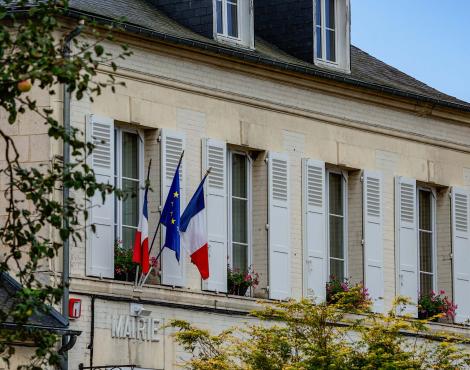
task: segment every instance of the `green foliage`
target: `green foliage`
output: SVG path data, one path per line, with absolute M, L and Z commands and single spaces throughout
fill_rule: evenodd
M 236 369 L 262 370 L 313 369 L 336 369 L 340 370 L 379 369 L 458 369 L 470 364 L 470 354 L 459 347 L 460 339 L 454 336 L 450 337 L 429 338 L 430 332 L 426 321 L 416 320 L 409 320 L 396 314 L 399 307 L 407 302 L 400 298 L 391 310 L 383 315 L 373 315 L 367 312 L 358 315 L 358 311 L 350 312 L 350 305 L 341 303 L 341 298 L 338 302 L 329 304 L 315 304 L 307 300 L 265 304 L 262 309 L 251 314 L 260 321 L 245 328 L 234 329 L 215 335 L 206 330 L 202 330 L 184 321 L 173 321 L 169 325 L 177 330 L 174 334 L 176 341 L 193 356 L 184 365 L 193 370 Z
M 340 304 L 347 307 L 351 310 L 366 310 L 370 307 L 371 301 L 367 290 L 362 283 L 353 284 L 350 279 L 341 280 L 331 276 L 331 280 L 326 285 L 326 299 L 328 304 Z
M 82 21 L 69 33 L 60 22 L 67 10 L 68 0 L 8 0 L 0 2 L 0 110 L 10 125 L 18 125 L 19 118 L 27 112 L 29 117 L 22 118 L 44 125 L 53 145 L 68 141 L 73 159 L 72 163 L 64 163 L 59 157 L 36 168 L 25 164 L 4 121 L 0 127 L 0 146 L 1 150 L 0 175 L 7 204 L 7 214 L 0 224 L 0 244 L 4 253 L 0 263 L 0 271 L 15 275 L 24 288 L 11 300 L 15 303 L 0 311 L 0 323 L 8 319 L 23 325 L 35 312 L 47 312 L 48 306 L 59 303 L 63 288 L 60 282 L 39 280 L 37 273 L 39 266 L 48 264 L 47 260 L 54 258 L 67 238 L 73 243 L 82 242 L 83 222 L 88 216 L 87 205 L 72 196 L 64 205 L 59 192 L 64 186 L 89 197 L 98 192 L 102 198 L 115 190 L 113 186 L 97 182 L 93 171 L 86 163 L 86 158 L 93 149 L 93 145 L 84 141 L 81 132 L 74 128 L 69 131 L 55 118 L 60 115 L 50 107 L 41 107 L 34 97 L 42 95 L 55 95 L 61 91 L 61 86 L 67 86 L 68 92 L 79 100 L 85 97 L 92 99 L 106 88 L 114 89 L 119 83 L 115 81 L 113 73 L 109 73 L 104 81 L 97 78 L 99 65 L 108 64 L 116 71 L 115 58 L 125 58 L 131 54 L 125 45 L 117 56 L 107 53 L 101 43 L 105 40 L 111 40 L 110 28 L 100 30 L 92 24 L 85 26 Z M 35 358 L 31 360 L 31 368 L 37 369 L 58 363 L 60 356 L 57 350 L 57 337 L 51 333 L 31 330 L 20 327 L 16 331 L 0 329 L 0 356 L 7 362 L 16 349 L 11 343 L 20 342 L 26 338 L 37 348 Z M 91 43 L 77 38 L 78 34 L 86 31 Z M 26 93 L 32 88 L 32 93 Z

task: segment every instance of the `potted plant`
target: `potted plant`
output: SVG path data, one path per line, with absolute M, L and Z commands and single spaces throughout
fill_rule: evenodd
M 259 274 L 254 271 L 251 267 L 246 271 L 240 271 L 239 269 L 233 270 L 229 267 L 228 268 L 227 282 L 228 288 L 228 294 L 236 295 L 241 296 L 245 296 L 248 289 L 252 287 L 256 287 L 259 283 Z
M 116 240 L 114 247 L 114 264 L 115 280 L 124 281 L 135 281 L 136 265 L 132 260 L 132 250 L 128 248 L 123 247 L 121 240 Z
M 371 303 L 370 297 L 367 290 L 362 283 L 353 284 L 350 279 L 339 279 L 331 275 L 330 280 L 326 285 L 326 300 L 327 304 L 336 304 L 340 303 L 346 307 L 353 309 L 362 309 L 360 310 L 368 309 Z
M 421 319 L 425 319 L 433 321 L 437 321 L 442 318 L 451 321 L 455 318 L 455 314 L 457 307 L 446 295 L 444 290 L 440 290 L 438 295 L 433 290 L 429 293 L 425 294 L 421 294 L 418 301 L 418 317 Z

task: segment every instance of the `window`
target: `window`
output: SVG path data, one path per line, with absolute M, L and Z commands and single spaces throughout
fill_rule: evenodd
M 341 172 L 327 171 L 327 178 L 328 206 L 328 218 L 329 252 L 329 275 L 341 280 L 347 278 L 346 257 L 346 194 L 345 180 Z
M 213 0 L 214 24 L 214 36 L 216 40 L 222 43 L 227 43 L 249 48 L 254 48 L 254 31 L 253 8 L 253 0 Z
M 336 0 L 316 0 L 316 13 L 315 20 L 316 18 L 315 28 L 316 50 L 315 49 L 316 58 L 330 62 L 336 63 L 336 33 L 337 35 L 336 26 Z
M 239 38 L 239 11 L 238 0 L 216 0 L 216 5 L 217 33 L 221 35 L 235 38 Z
M 230 247 L 229 256 L 233 270 L 248 271 L 251 261 L 251 236 L 250 229 L 251 219 L 250 215 L 251 203 L 251 178 L 251 163 L 249 158 L 246 153 L 240 152 L 229 152 L 228 160 L 229 162 L 229 219 L 230 229 L 229 234 L 230 238 L 229 243 Z
M 140 135 L 135 131 L 127 130 L 124 128 L 115 128 L 115 186 L 124 191 L 124 196 L 121 200 L 116 199 L 115 212 L 115 235 L 117 240 L 122 240 L 122 247 L 132 249 L 135 234 L 139 222 L 141 198 L 140 193 L 140 187 L 143 181 L 142 170 L 143 145 Z
M 420 273 L 419 277 L 421 294 L 427 294 L 435 289 L 435 269 L 434 265 L 435 261 L 434 224 L 434 217 L 435 207 L 433 194 L 430 189 L 420 188 L 418 190 L 418 216 L 419 260 L 419 267 Z
M 331 69 L 346 73 L 350 73 L 350 0 L 312 0 L 314 5 L 313 24 L 313 48 L 312 52 L 315 65 L 324 68 Z

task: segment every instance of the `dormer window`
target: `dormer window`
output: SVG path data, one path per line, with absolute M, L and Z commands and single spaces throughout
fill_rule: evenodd
M 346 72 L 350 72 L 350 27 L 349 0 L 313 0 L 315 9 L 314 16 L 314 60 L 316 65 L 327 68 L 340 70 Z
M 336 61 L 336 29 L 335 27 L 336 23 L 335 0 L 316 0 L 316 58 L 335 63 Z
M 254 44 L 253 19 L 253 11 L 252 0 L 214 0 L 214 28 L 215 38 L 219 41 L 243 46 L 253 48 Z
M 238 22 L 239 18 L 238 13 L 239 9 L 238 4 L 238 0 L 216 0 L 217 34 L 234 38 L 238 38 Z

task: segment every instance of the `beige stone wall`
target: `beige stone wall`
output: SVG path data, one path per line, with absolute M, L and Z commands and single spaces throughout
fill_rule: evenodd
M 157 129 L 173 129 L 184 133 L 186 140 L 186 185 L 184 191 L 187 201 L 201 179 L 202 137 L 225 140 L 229 144 L 246 147 L 260 153 L 253 165 L 253 232 L 255 269 L 261 272 L 261 284 L 255 295 L 264 296 L 267 283 L 266 223 L 267 199 L 263 189 L 267 189 L 267 175 L 264 157 L 267 151 L 288 152 L 290 164 L 290 184 L 291 275 L 292 297 L 302 297 L 303 247 L 301 213 L 301 158 L 318 159 L 345 169 L 357 169 L 349 172 L 349 271 L 354 280 L 361 280 L 361 205 L 358 197 L 361 192 L 360 170 L 378 170 L 384 173 L 384 228 L 385 302 L 389 305 L 395 294 L 394 203 L 394 177 L 400 175 L 414 178 L 422 182 L 441 187 L 470 186 L 470 125 L 436 118 L 431 108 L 428 112 L 413 113 L 413 103 L 404 104 L 383 100 L 378 96 L 374 97 L 377 103 L 363 100 L 360 91 L 353 97 L 345 97 L 340 89 L 330 88 L 331 92 L 325 92 L 326 87 L 310 80 L 221 61 L 211 65 L 209 58 L 198 54 L 189 59 L 173 50 L 151 50 L 155 45 L 133 46 L 136 55 L 122 63 L 117 78 L 126 82 L 126 87 L 119 87 L 116 94 L 106 92 L 91 103 L 86 100 L 72 102 L 72 124 L 85 132 L 85 116 L 91 113 L 109 117 L 144 130 L 145 146 L 145 164 L 153 160 L 151 184 L 154 190 L 150 202 L 150 226 L 155 226 L 160 204 L 160 148 Z M 201 286 L 197 270 L 185 257 L 187 285 L 184 289 L 145 288 L 147 298 L 175 301 L 186 299 L 218 308 L 238 306 L 240 300 L 210 293 L 199 294 Z M 10 127 L 1 119 L 1 127 L 10 129 L 18 142 L 25 162 L 35 164 L 52 159 L 52 153 L 60 153 L 59 148 L 52 148 L 42 130 L 31 117 L 25 117 L 18 126 Z M 129 297 L 140 295 L 128 284 L 108 282 L 85 278 L 85 248 L 83 244 L 72 244 L 71 251 L 72 292 L 97 292 Z M 439 192 L 437 201 L 438 249 L 438 285 L 450 292 L 450 261 L 449 201 L 446 193 Z M 73 351 L 74 363 L 87 362 L 86 346 L 89 340 L 88 319 L 84 318 L 72 325 L 84 331 Z M 206 313 L 202 320 L 211 320 Z
M 6 370 L 8 369 L 15 370 L 21 367 L 31 365 L 31 359 L 35 353 L 35 348 L 24 346 L 15 346 L 15 353 L 10 360 L 9 365 L 0 358 L 0 370 Z M 46 367 L 45 370 L 54 369 L 51 367 Z
M 57 143 L 53 146 L 47 134 L 47 128 L 42 117 L 37 114 L 27 110 L 25 114 L 18 114 L 17 121 L 13 124 L 9 124 L 7 112 L 0 108 L 0 128 L 4 133 L 12 138 L 19 155 L 18 159 L 20 163 L 24 168 L 35 167 L 41 171 L 46 171 L 53 161 L 61 160 L 53 154 L 60 154 L 57 150 L 61 148 L 61 144 Z M 0 137 L 0 227 L 3 227 L 7 214 L 8 200 L 4 193 L 9 180 L 3 171 L 7 164 L 5 140 Z M 43 92 L 38 87 L 34 87 L 27 95 L 32 101 L 36 101 L 39 110 L 52 107 L 56 108 L 61 105 L 48 94 Z M 49 278 L 50 272 L 60 268 L 59 258 L 39 264 L 39 272 L 45 272 L 45 275 L 41 274 L 37 276 L 44 282 Z M 27 209 L 31 212 L 35 211 L 31 202 L 26 200 L 22 193 L 14 192 L 15 200 L 22 202 L 15 203 L 17 207 Z M 50 228 L 46 225 L 40 232 L 41 235 L 47 238 L 52 237 Z M 0 259 L 3 259 L 10 251 L 0 246 Z M 10 150 L 10 158 L 14 158 L 14 152 L 12 147 Z M 13 270 L 16 266 L 12 263 Z M 22 252 L 26 252 L 25 248 Z
M 363 247 L 362 243 L 363 235 L 363 210 L 362 201 L 363 197 L 362 174 L 360 170 L 348 171 L 348 266 L 349 276 L 353 283 L 359 283 L 364 281 L 363 264 Z
M 378 170 L 384 172 L 384 196 L 385 302 L 390 303 L 395 294 L 394 209 L 394 177 L 398 175 L 412 177 L 422 182 L 446 186 L 465 185 L 464 173 L 468 174 L 470 159 L 467 143 L 470 136 L 470 126 L 448 122 L 429 116 L 419 116 L 406 111 L 346 98 L 291 84 L 278 82 L 237 71 L 160 53 L 135 49 L 135 56 L 123 63 L 120 78 L 125 80 L 127 88 L 119 88 L 116 95 L 104 94 L 88 107 L 90 112 L 111 117 L 122 122 L 129 122 L 141 128 L 171 128 L 185 133 L 187 170 L 186 200 L 190 197 L 201 176 L 201 138 L 208 137 L 225 141 L 229 144 L 247 146 L 258 150 L 288 152 L 290 161 L 291 239 L 292 256 L 291 269 L 292 297 L 299 298 L 302 294 L 301 166 L 301 158 L 321 159 L 329 164 L 358 169 Z M 362 192 L 358 180 L 359 172 L 352 172 L 350 188 L 349 248 L 351 276 L 356 280 L 362 280 L 360 236 L 361 204 L 352 195 Z M 258 270 L 265 270 L 263 262 L 265 235 L 260 224 L 254 226 L 254 259 L 259 265 Z M 196 269 L 186 260 L 188 288 L 199 290 L 200 285 Z M 75 108 L 74 120 L 83 122 L 86 109 L 82 103 Z M 254 215 L 265 212 L 260 202 L 261 209 L 253 208 Z M 256 207 L 261 200 L 262 196 L 253 200 Z M 83 251 L 74 259 L 82 261 Z M 255 163 L 254 174 L 256 179 L 258 169 Z M 461 150 L 452 150 L 456 144 Z
M 444 290 L 451 300 L 452 298 L 452 251 L 451 218 L 451 207 L 450 188 L 443 188 L 438 191 L 436 195 L 436 214 L 437 262 L 437 290 Z
M 260 282 L 254 293 L 254 297 L 267 298 L 267 293 L 266 289 L 268 285 L 268 260 L 267 237 L 267 231 L 266 226 L 268 222 L 268 212 L 267 195 L 266 190 L 268 186 L 267 167 L 265 160 L 265 153 L 261 151 L 253 162 L 252 174 L 253 184 L 252 211 L 253 212 L 252 221 L 253 246 L 258 246 L 253 248 L 253 264 L 255 267 L 255 271 L 259 273 L 260 277 Z

